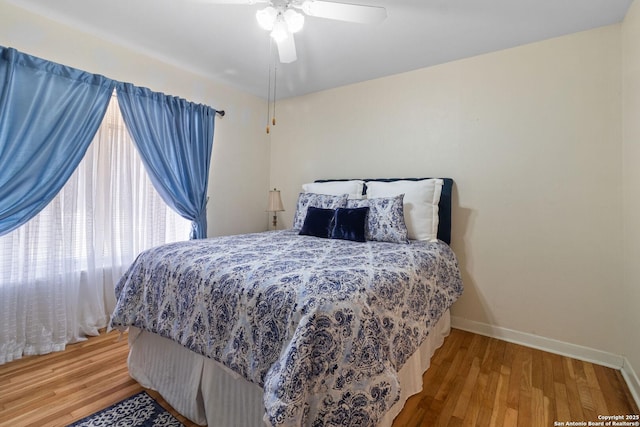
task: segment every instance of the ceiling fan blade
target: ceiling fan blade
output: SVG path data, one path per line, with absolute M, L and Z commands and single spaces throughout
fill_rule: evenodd
M 311 16 L 351 22 L 371 24 L 379 23 L 385 20 L 387 16 L 386 9 L 382 7 L 362 5 L 346 3 L 340 3 L 321 0 L 307 0 L 302 5 L 302 9 L 307 15 Z
M 293 35 L 289 33 L 286 38 L 285 38 L 280 41 L 276 42 L 278 50 L 280 62 L 283 63 L 290 63 L 296 61 L 297 57 L 295 43 Z

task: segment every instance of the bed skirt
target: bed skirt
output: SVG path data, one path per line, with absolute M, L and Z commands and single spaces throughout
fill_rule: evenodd
M 129 341 L 130 351 L 128 362 L 130 375 L 143 386 L 158 391 L 167 402 L 180 413 L 199 425 L 214 427 L 233 427 L 264 426 L 263 416 L 264 412 L 261 388 L 239 376 L 219 363 L 193 352 L 170 340 L 134 327 L 129 327 Z M 450 313 L 448 309 L 435 325 L 425 341 L 414 355 L 409 358 L 399 373 L 401 388 L 401 398 L 389 411 L 380 423 L 378 427 L 390 427 L 395 417 L 399 414 L 408 398 L 422 390 L 422 374 L 428 369 L 432 355 L 443 343 L 450 330 Z

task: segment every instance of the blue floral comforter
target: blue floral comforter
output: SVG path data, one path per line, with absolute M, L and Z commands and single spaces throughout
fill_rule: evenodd
M 455 255 L 444 242 L 413 242 L 409 244 L 370 242 L 362 243 L 297 235 L 293 230 L 286 230 L 173 243 L 142 252 L 115 288 L 118 302 L 112 317 L 112 327 L 135 326 L 171 339 L 194 351 L 218 361 L 264 389 L 265 420 L 274 426 L 373 426 L 399 398 L 397 372 L 427 336 L 429 329 L 462 293 L 463 287 Z

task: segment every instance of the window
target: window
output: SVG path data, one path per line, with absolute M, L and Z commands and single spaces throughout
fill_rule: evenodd
M 160 244 L 188 239 L 191 228 L 191 222 L 182 218 L 165 204 L 151 184 L 122 118 L 114 95 L 99 130 L 78 168 L 60 192 L 45 209 L 25 225 L 0 238 L 0 345 L 0 363 L 28 354 L 38 354 L 54 350 L 68 342 L 78 341 L 86 334 L 96 334 L 98 329 L 105 326 L 115 303 L 114 287 L 118 280 L 141 251 Z M 63 322 L 57 317 L 62 311 L 65 316 Z

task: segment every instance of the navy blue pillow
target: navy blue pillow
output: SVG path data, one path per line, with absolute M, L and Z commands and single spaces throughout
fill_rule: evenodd
M 333 229 L 331 233 L 331 238 L 348 240 L 360 242 L 365 242 L 365 228 L 367 221 L 367 216 L 369 211 L 369 207 L 361 207 L 359 208 L 336 208 L 334 216 L 334 221 Z
M 334 210 L 332 209 L 316 208 L 318 207 L 309 206 L 301 229 L 299 233 L 301 235 L 307 235 L 324 238 L 330 238 L 334 216 Z

